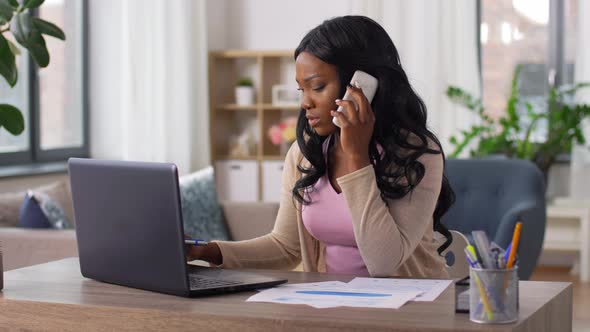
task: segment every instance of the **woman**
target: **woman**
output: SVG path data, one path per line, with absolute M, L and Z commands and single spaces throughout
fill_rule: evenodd
M 371 19 L 360 16 L 344 16 L 325 21 L 306 35 L 295 52 L 297 82 L 302 93 L 302 106 L 297 125 L 297 143 L 292 145 L 286 157 L 282 181 L 283 190 L 278 215 L 272 233 L 255 239 L 236 242 L 215 241 L 204 247 L 191 247 L 188 252 L 189 259 L 199 259 L 227 267 L 276 268 L 292 268 L 302 260 L 304 271 L 322 271 L 378 277 L 400 276 L 442 278 L 447 277 L 444 261 L 437 251 L 451 243 L 450 234 L 439 221 L 454 200 L 454 195 L 443 173 L 444 157 L 441 146 L 434 134 L 426 128 L 426 106 L 413 90 L 401 65 L 397 50 L 384 29 Z M 379 85 L 373 101 L 369 103 L 359 87 L 348 85 L 355 70 L 362 70 L 377 78 Z M 434 231 L 444 234 L 448 241 L 442 246 L 435 240 Z M 339 100 L 348 89 L 354 100 L 347 101 Z M 333 117 L 339 118 L 341 129 L 333 124 Z M 339 105 L 345 108 L 345 112 L 334 112 Z

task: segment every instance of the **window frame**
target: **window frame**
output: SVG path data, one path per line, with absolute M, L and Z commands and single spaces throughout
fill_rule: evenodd
M 566 70 L 565 51 L 565 4 L 563 0 L 549 0 L 548 43 L 547 47 L 548 49 L 547 59 L 548 75 L 547 79 L 550 85 L 557 86 L 565 84 L 564 79 L 564 74 Z M 483 96 L 484 83 L 483 76 L 483 60 L 482 46 L 480 37 L 481 33 L 481 26 L 483 10 L 482 0 L 477 0 L 476 6 L 477 14 L 477 45 L 479 72 L 480 88 L 480 95 Z M 571 159 L 571 154 L 565 152 L 558 155 L 557 163 L 569 163 Z M 550 78 L 551 74 L 554 78 Z
M 77 22 L 77 29 L 80 29 L 80 47 L 79 54 L 81 57 L 81 84 L 80 91 L 81 95 L 82 143 L 81 147 L 61 148 L 45 150 L 41 149 L 40 134 L 40 91 L 38 75 L 39 69 L 30 56 L 27 53 L 27 70 L 24 71 L 22 77 L 26 77 L 29 91 L 28 106 L 28 122 L 29 146 L 26 151 L 10 152 L 0 153 L 0 167 L 5 166 L 10 166 L 21 165 L 25 166 L 52 162 L 65 161 L 70 157 L 89 157 L 89 141 L 90 137 L 89 128 L 89 119 L 88 86 L 87 80 L 88 76 L 88 56 L 87 52 L 88 48 L 88 5 L 87 0 L 75 0 L 81 3 L 80 10 Z M 38 10 L 32 10 L 31 14 L 38 17 Z
M 548 40 L 548 59 L 547 64 L 549 73 L 554 72 L 554 77 L 553 84 L 558 86 L 564 84 L 564 73 L 566 69 L 564 42 L 565 25 L 564 24 L 565 17 L 564 0 L 549 0 Z M 480 38 L 481 32 L 481 26 L 483 9 L 482 0 L 477 0 L 476 8 L 477 12 L 477 46 L 479 69 L 479 77 L 481 84 L 481 88 L 483 91 L 483 78 L 482 47 Z

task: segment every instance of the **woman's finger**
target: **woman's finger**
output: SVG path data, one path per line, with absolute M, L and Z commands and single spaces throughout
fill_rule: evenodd
M 343 108 L 343 112 L 338 112 L 343 114 L 351 124 L 355 124 L 359 122 L 358 113 L 355 102 L 351 100 L 343 100 L 337 99 L 336 102 L 337 105 L 342 107 Z
M 358 116 L 361 123 L 366 123 L 368 118 L 369 108 L 370 110 L 370 104 L 367 99 L 362 90 L 357 82 L 353 82 L 354 86 L 349 85 L 349 89 L 351 93 L 352 97 L 354 101 L 358 106 Z
M 341 128 L 346 128 L 350 126 L 351 124 L 350 122 L 345 115 L 342 112 L 334 111 L 335 110 L 331 111 L 331 115 L 336 118 L 337 118 Z

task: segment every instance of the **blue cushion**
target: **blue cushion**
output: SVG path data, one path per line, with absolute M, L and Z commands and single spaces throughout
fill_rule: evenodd
M 208 241 L 211 240 L 229 240 L 227 228 L 224 222 L 222 210 L 217 199 L 214 177 L 214 172 L 212 167 L 211 166 L 191 174 L 180 177 L 180 192 L 185 234 L 194 238 Z
M 24 200 L 20 208 L 19 217 L 19 221 L 18 226 L 25 228 L 51 228 L 52 226 L 42 209 L 38 201 L 33 193 L 29 191 L 25 196 Z
M 43 228 L 66 229 L 73 228 L 72 223 L 70 222 L 63 209 L 58 203 L 46 194 L 35 191 L 28 191 L 21 206 L 18 226 L 28 228 Z

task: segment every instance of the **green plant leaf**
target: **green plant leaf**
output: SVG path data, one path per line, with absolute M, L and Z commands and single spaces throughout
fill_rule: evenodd
M 32 57 L 35 61 L 40 67 L 47 67 L 50 61 L 50 56 L 46 46 L 45 40 L 39 31 L 35 30 L 32 35 L 29 41 L 29 46 L 27 47 Z
M 41 19 L 39 18 L 33 17 L 33 22 L 35 27 L 43 34 L 49 35 L 59 39 L 63 40 L 67 39 L 64 33 L 59 27 L 52 23 Z
M 9 0 L 0 0 L 0 26 L 5 24 L 11 20 L 13 16 L 15 8 L 12 6 Z
M 6 39 L 11 50 L 14 55 L 17 56 L 21 54 L 21 52 L 19 48 L 10 40 L 8 39 Z
M 469 109 L 478 113 L 482 114 L 484 109 L 480 99 L 476 99 L 473 95 L 458 87 L 454 86 L 448 86 L 446 93 L 450 100 L 455 103 L 463 106 Z
M 32 8 L 36 8 L 43 4 L 44 0 L 20 0 L 23 7 L 31 9 Z
M 2 34 L 0 34 L 0 73 L 6 80 L 8 84 L 12 87 L 14 87 L 17 81 L 18 75 L 17 69 L 15 61 L 15 57 L 13 53 L 10 48 L 9 44 Z
M 28 49 L 30 41 L 32 35 L 35 30 L 30 14 L 27 12 L 21 12 L 13 16 L 10 25 L 10 29 L 17 42 L 23 46 Z
M 24 130 L 24 118 L 20 110 L 13 106 L 8 104 L 0 104 L 0 127 L 4 127 L 7 131 L 16 136 L 21 134 Z

